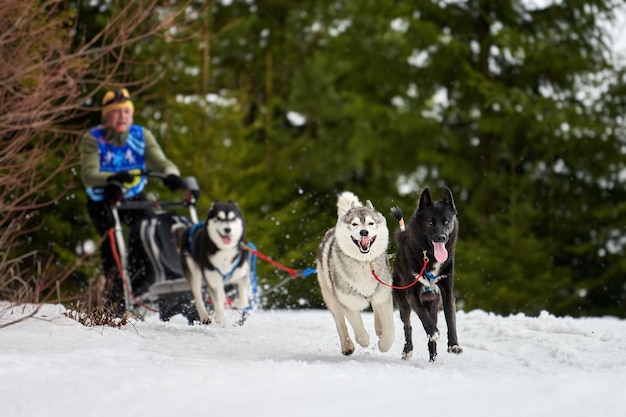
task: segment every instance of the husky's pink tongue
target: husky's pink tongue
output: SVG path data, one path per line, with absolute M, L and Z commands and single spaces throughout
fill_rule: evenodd
M 360 244 L 363 249 L 367 249 L 369 246 L 372 240 L 371 238 L 367 236 L 363 236 L 361 239 Z
M 232 240 L 230 236 L 221 236 L 221 237 L 223 244 L 230 244 L 231 240 Z
M 437 261 L 441 263 L 445 262 L 448 258 L 448 252 L 446 248 L 444 243 L 439 243 L 433 242 L 434 250 L 434 254 Z

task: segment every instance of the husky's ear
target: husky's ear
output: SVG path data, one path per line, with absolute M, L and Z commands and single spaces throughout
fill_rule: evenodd
M 231 200 L 228 200 L 228 204 L 229 204 L 233 205 L 236 209 L 237 210 L 239 211 L 240 209 L 238 205 L 235 201 Z
M 337 213 L 339 218 L 346 214 L 351 208 L 358 206 L 362 206 L 357 196 L 352 193 L 353 192 L 345 191 L 338 196 L 337 205 Z
M 419 209 L 427 207 L 434 205 L 433 204 L 429 188 L 430 187 L 426 187 L 423 191 L 420 197 L 419 204 Z
M 443 190 L 443 203 L 451 207 L 456 211 L 456 209 L 452 193 L 451 192 L 448 187 L 444 187 Z
M 370 209 L 374 209 L 374 207 L 370 200 L 366 200 L 366 207 Z
M 219 204 L 219 201 L 218 200 L 214 200 L 209 208 L 209 209 L 207 213 L 207 220 L 212 218 L 215 217 L 215 207 L 218 202 Z

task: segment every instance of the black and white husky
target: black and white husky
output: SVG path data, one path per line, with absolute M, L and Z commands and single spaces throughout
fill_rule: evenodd
M 225 203 L 215 200 L 210 208 L 205 222 L 189 226 L 177 224 L 172 227 L 172 231 L 180 256 L 185 277 L 190 287 L 200 320 L 204 324 L 210 324 L 212 319 L 207 311 L 202 295 L 203 278 L 206 283 L 210 298 L 214 307 L 214 318 L 217 323 L 223 324 L 225 320 L 225 310 L 226 296 L 224 286 L 233 283 L 237 288 L 237 296 L 232 305 L 239 309 L 244 309 L 250 306 L 251 298 L 249 251 L 241 247 L 245 243 L 245 224 L 243 215 L 237 204 L 231 201 Z
M 341 351 L 345 356 L 354 353 L 355 347 L 348 333 L 346 317 L 354 330 L 356 340 L 363 348 L 369 345 L 370 337 L 362 322 L 361 311 L 371 306 L 374 313 L 375 332 L 379 337 L 378 346 L 381 352 L 388 352 L 394 340 L 395 334 L 393 315 L 392 291 L 387 285 L 391 285 L 391 275 L 387 261 L 386 253 L 389 241 L 389 233 L 385 217 L 375 209 L 369 199 L 364 207 L 352 192 L 344 192 L 338 196 L 337 207 L 338 220 L 335 227 L 327 231 L 317 251 L 317 274 L 324 302 L 334 317 L 341 344 Z

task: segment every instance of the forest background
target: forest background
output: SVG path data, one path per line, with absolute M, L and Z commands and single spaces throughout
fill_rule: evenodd
M 626 216 L 625 118 L 626 108 L 624 57 L 616 56 L 606 34 L 622 1 L 600 0 L 525 1 L 503 0 L 425 0 L 416 2 L 363 0 L 230 0 L 196 1 L 6 0 L 0 3 L 0 258 L 0 299 L 71 302 L 98 272 L 98 257 L 84 252 L 87 241 L 98 241 L 85 210 L 86 197 L 78 175 L 79 139 L 86 128 L 100 123 L 99 105 L 106 88 L 128 86 L 136 108 L 135 122 L 152 130 L 167 154 L 186 176 L 197 176 L 202 191 L 198 207 L 201 218 L 214 199 L 236 201 L 245 213 L 248 239 L 262 252 L 290 268 L 315 267 L 315 251 L 324 232 L 336 222 L 336 195 L 345 189 L 373 202 L 396 230 L 388 210 L 396 204 L 411 214 L 422 189 L 429 186 L 438 200 L 445 184 L 454 193 L 461 223 L 456 262 L 456 293 L 459 309 L 481 309 L 504 314 L 547 310 L 556 315 L 613 315 L 626 318 L 626 260 L 624 256 Z M 316 308 L 323 305 L 314 275 L 291 282 L 262 300 L 265 307 Z M 258 265 L 261 288 L 272 287 L 287 275 L 262 262 Z M 162 185 L 152 180 L 150 188 L 162 198 L 172 197 Z

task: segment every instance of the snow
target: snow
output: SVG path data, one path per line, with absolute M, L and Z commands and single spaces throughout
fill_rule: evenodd
M 361 416 L 426 415 L 431 412 L 441 412 L 445 415 L 494 416 L 623 416 L 626 379 L 626 321 L 615 318 L 582 318 L 556 317 L 546 312 L 535 318 L 522 315 L 500 316 L 482 311 L 458 312 L 458 329 L 463 355 L 447 354 L 445 346 L 445 321 L 440 317 L 439 357 L 435 363 L 428 362 L 425 334 L 413 315 L 415 349 L 412 361 L 402 361 L 403 333 L 399 314 L 395 310 L 396 340 L 389 353 L 378 352 L 371 313 L 364 313 L 365 324 L 372 336 L 369 348 L 358 347 L 351 357 L 342 357 L 332 315 L 327 310 L 257 310 L 242 327 L 189 326 L 181 315 L 162 323 L 155 314 L 122 327 L 86 327 L 65 316 L 63 305 L 44 305 L 36 316 L 0 329 L 0 415 L 4 417 L 33 416 L 179 416 L 183 415 L 320 416 Z M 0 326 L 31 312 L 32 306 L 0 307 Z

